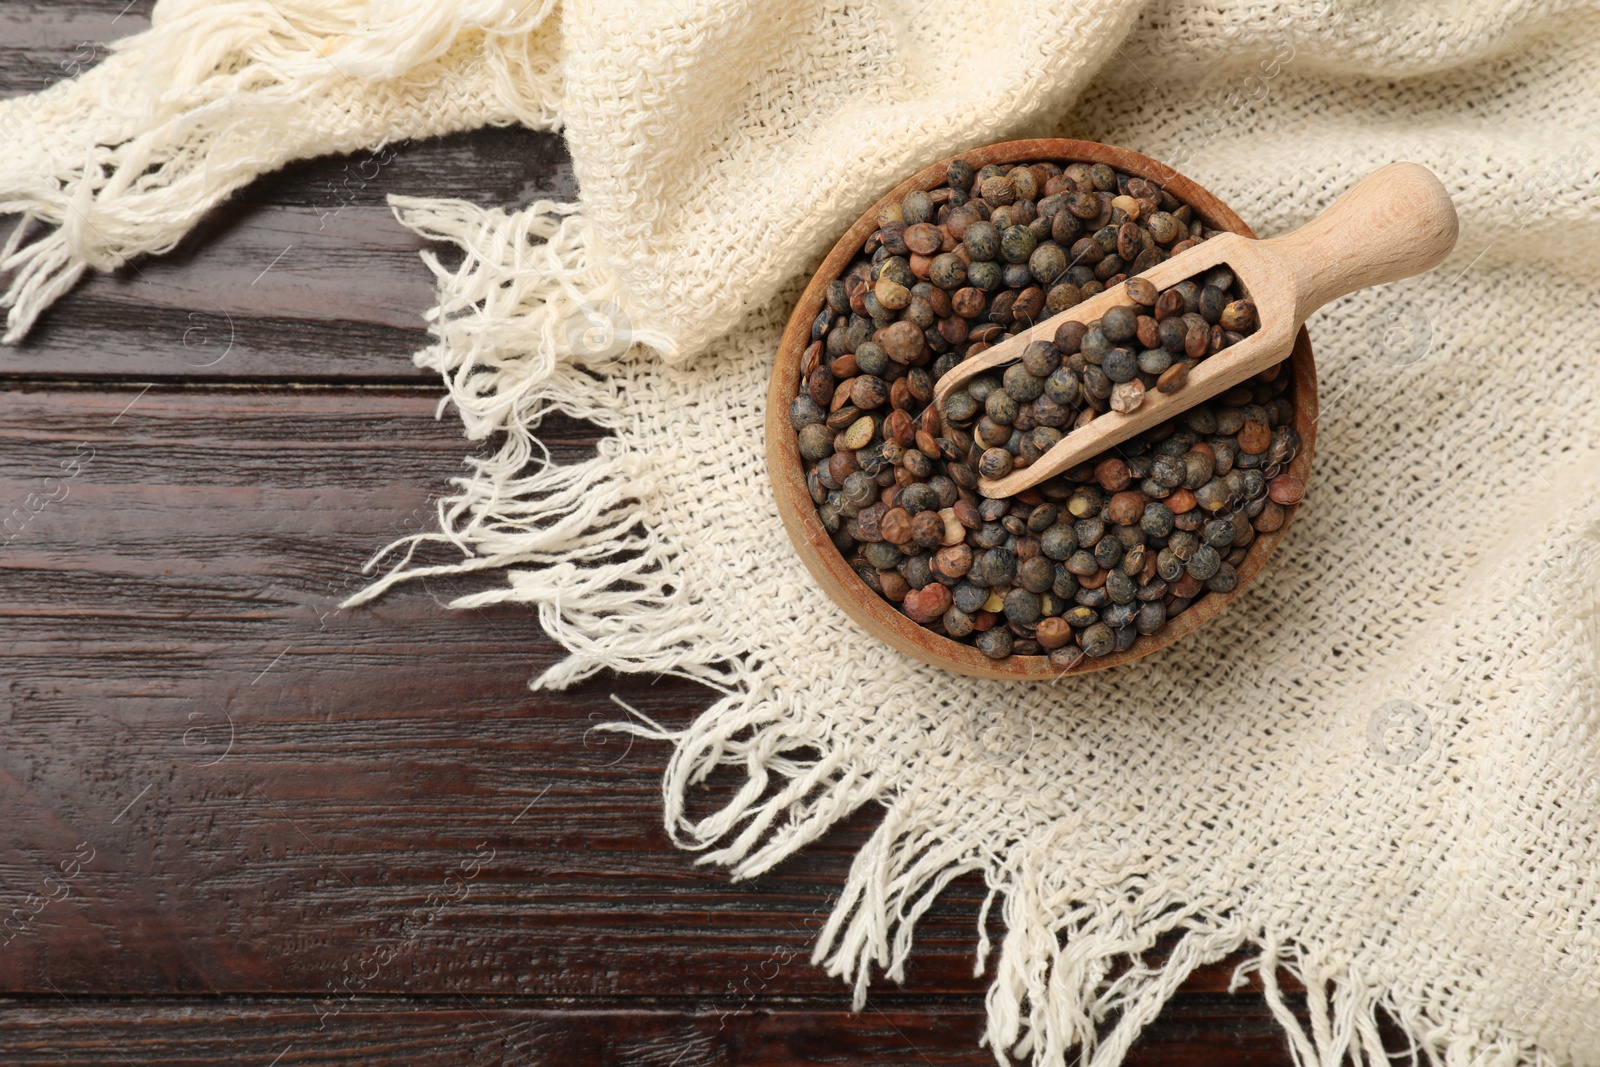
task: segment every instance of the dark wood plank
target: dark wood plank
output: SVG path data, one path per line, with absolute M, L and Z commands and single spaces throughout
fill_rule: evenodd
M 598 1067 L 675 1067 L 894 1064 L 941 1066 L 994 1064 L 994 1055 L 978 1045 L 984 1025 L 981 1003 L 880 997 L 858 1014 L 830 1004 L 774 1002 L 695 1002 L 647 1007 L 607 1005 L 525 1006 L 499 998 L 456 998 L 449 1007 L 427 1001 L 362 999 L 320 1006 L 298 1001 L 225 1000 L 199 1010 L 189 1002 L 93 1003 L 53 998 L 0 1003 L 0 1048 L 15 1067 L 127 1063 L 147 1067 L 224 1062 L 268 1065 L 349 1064 L 437 1067 L 448 1064 L 497 1065 L 583 1064 Z M 1197 1067 L 1272 1067 L 1285 1061 L 1283 1033 L 1257 1000 L 1203 998 L 1169 1008 L 1127 1057 L 1128 1067 L 1154 1067 L 1179 1062 Z
M 708 701 L 701 689 L 671 680 L 602 678 L 571 693 L 528 693 L 526 681 L 557 657 L 527 610 L 444 611 L 449 583 L 403 589 L 372 608 L 338 613 L 337 601 L 364 581 L 356 569 L 373 547 L 432 521 L 426 494 L 457 469 L 463 445 L 452 422 L 433 422 L 431 393 L 243 389 L 224 391 L 9 392 L 0 415 L 0 495 L 16 533 L 0 555 L 5 692 L 0 787 L 17 829 L 0 855 L 0 882 L 14 894 L 70 894 L 40 911 L 0 954 L 0 988 L 81 992 L 322 991 L 363 946 L 405 945 L 405 963 L 380 975 L 373 988 L 600 994 L 716 994 L 779 948 L 801 951 L 872 821 L 866 816 L 773 876 L 739 887 L 671 848 L 658 824 L 665 746 L 598 738 L 590 728 L 622 715 L 611 692 L 666 722 L 683 723 Z M 923 991 L 980 991 L 969 970 L 977 887 L 965 885 L 927 922 L 914 979 Z M 480 850 L 494 852 L 463 900 L 414 930 L 406 918 Z M 787 971 L 785 992 L 837 992 L 838 985 L 808 966 Z M 70 886 L 43 883 L 82 842 L 96 854 Z M 545 435 L 565 459 L 585 452 L 589 431 L 566 423 Z

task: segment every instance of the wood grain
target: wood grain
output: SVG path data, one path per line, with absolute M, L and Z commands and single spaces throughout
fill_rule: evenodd
M 204 1012 L 183 1001 L 103 1004 L 50 1000 L 0 1003 L 0 1042 L 14 1067 L 97 1067 L 126 1062 L 151 1067 L 215 1062 L 289 1065 L 362 1063 L 366 1067 L 442 1067 L 448 1065 L 620 1064 L 671 1067 L 894 1064 L 946 1067 L 994 1064 L 993 1054 L 976 1046 L 984 1028 L 981 1004 L 940 1000 L 877 999 L 861 1014 L 817 1003 L 744 1005 L 698 1002 L 669 1006 L 620 1006 L 603 1002 L 578 1006 L 509 1006 L 500 998 L 455 997 L 450 1005 L 412 998 L 363 999 L 329 1015 L 299 1001 L 231 998 Z M 1268 1013 L 1236 998 L 1206 998 L 1165 1016 L 1162 1028 L 1135 1046 L 1126 1062 L 1131 1067 L 1156 1067 L 1177 1062 L 1227 1063 L 1240 1067 L 1271 1067 L 1283 1061 L 1281 1032 Z
M 658 825 L 665 746 L 593 734 L 594 725 L 625 716 L 610 693 L 669 724 L 683 724 L 708 698 L 682 681 L 604 678 L 569 694 L 529 693 L 526 683 L 557 656 L 526 610 L 445 611 L 439 604 L 460 589 L 442 581 L 402 590 L 371 608 L 339 612 L 339 600 L 365 583 L 357 567 L 376 546 L 432 521 L 426 495 L 457 470 L 463 447 L 452 423 L 432 421 L 432 397 L 413 393 L 239 390 L 9 393 L 5 398 L 0 502 L 59 494 L 20 529 L 2 556 L 5 594 L 3 789 L 28 836 L 0 855 L 0 884 L 28 892 L 82 841 L 98 851 L 61 902 L 51 904 L 0 953 L 0 989 L 81 992 L 320 991 L 363 953 L 404 945 L 401 961 L 367 986 L 575 994 L 713 994 L 782 946 L 800 952 L 871 822 L 865 817 L 825 847 L 753 887 L 736 887 L 674 850 Z M 969 958 L 978 889 L 967 886 L 930 925 L 917 979 L 924 992 L 976 992 Z M 463 900 L 413 930 L 412 913 L 461 866 L 492 850 Z M 560 459 L 587 451 L 588 432 L 569 422 L 545 434 Z M 838 992 L 814 967 L 793 967 L 786 991 Z M 46 489 L 50 470 L 86 446 L 78 474 Z
M 607 1064 L 992 1063 L 979 1044 L 986 979 L 971 974 L 979 884 L 957 881 L 922 921 L 906 987 L 880 983 L 866 1012 L 851 1014 L 843 987 L 806 962 L 814 932 L 876 820 L 867 809 L 767 877 L 738 886 L 674 848 L 659 824 L 664 745 L 594 733 L 594 725 L 623 715 L 613 696 L 670 725 L 690 721 L 710 696 L 682 680 L 603 676 L 566 693 L 530 692 L 527 683 L 560 654 L 524 609 L 450 612 L 442 602 L 475 586 L 438 580 L 401 589 L 367 609 L 339 611 L 369 553 L 392 538 L 429 529 L 434 502 L 470 450 L 451 414 L 434 421 L 438 389 L 409 363 L 430 289 L 414 240 L 386 214 L 386 194 L 455 195 L 490 205 L 572 197 L 575 185 L 559 139 L 526 131 L 490 130 L 401 145 L 375 172 L 368 155 L 308 161 L 254 182 L 173 254 L 82 285 L 48 314 L 27 344 L 0 351 L 0 891 L 0 1058 L 8 1064 L 585 1063 Z M 150 0 L 0 0 L 0 95 L 36 89 L 103 55 L 100 43 L 148 24 Z M 1257 997 L 1226 995 L 1232 960 L 1198 972 L 1135 1048 L 1133 1063 L 1286 1065 L 1286 1044 Z M 589 453 L 593 429 L 553 419 L 541 434 L 560 460 Z M 735 784 L 712 781 L 705 806 Z

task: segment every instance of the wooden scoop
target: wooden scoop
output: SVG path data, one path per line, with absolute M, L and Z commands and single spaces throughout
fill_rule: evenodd
M 1458 219 L 1449 195 L 1431 170 L 1405 161 L 1384 166 L 1366 177 L 1305 226 L 1280 237 L 1258 242 L 1232 233 L 1220 234 L 1141 273 L 1161 290 L 1226 263 L 1257 308 L 1258 329 L 1241 341 L 1197 362 L 1182 389 L 1168 395 L 1151 390 L 1140 407 L 1129 413 L 1106 412 L 1072 432 L 1028 466 L 997 479 L 981 478 L 977 488 L 986 497 L 1009 497 L 1069 469 L 1284 360 L 1307 316 L 1330 301 L 1359 289 L 1420 274 L 1439 264 L 1454 249 Z M 947 372 L 937 386 L 933 403 L 939 405 L 977 374 L 1017 361 L 1031 341 L 1050 340 L 1065 321 L 1093 322 L 1117 305 L 1132 304 L 1121 283 L 984 351 Z

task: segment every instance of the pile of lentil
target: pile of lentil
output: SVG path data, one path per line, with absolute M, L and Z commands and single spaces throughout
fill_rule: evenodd
M 1032 489 L 1003 500 L 978 496 L 978 477 L 997 477 L 1033 462 L 1067 433 L 1109 410 L 1135 411 L 1148 388 L 1176 392 L 1194 363 L 1236 342 L 1256 327 L 1254 307 L 1225 266 L 1160 292 L 1140 277 L 1124 288 L 1129 301 L 1090 323 L 1065 323 L 1050 341 L 1033 341 L 1004 373 L 980 374 L 938 408 L 930 403 L 937 381 L 963 360 L 1214 235 L 1164 188 L 1104 165 L 1038 163 L 974 168 L 956 160 L 941 188 L 911 194 L 884 209 L 857 259 L 829 286 L 802 361 L 800 390 L 789 411 L 818 517 L 861 580 L 914 621 L 993 658 L 1048 654 L 1053 667 L 1067 669 L 1154 636 L 1201 596 L 1233 590 L 1236 570 L 1256 535 L 1278 529 L 1304 489 L 1285 469 L 1301 444 L 1291 423 L 1290 367 L 1284 363 Z

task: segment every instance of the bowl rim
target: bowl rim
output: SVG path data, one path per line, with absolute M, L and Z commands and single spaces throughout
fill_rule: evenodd
M 1260 572 L 1291 525 L 1300 505 L 1285 506 L 1285 520 L 1276 531 L 1257 535 L 1237 569 L 1238 583 L 1228 594 L 1207 593 L 1152 638 L 1141 635 L 1129 649 L 1098 658 L 1086 657 L 1065 673 L 1051 666 L 1047 656 L 1012 656 L 994 661 L 976 649 L 919 626 L 875 592 L 852 570 L 823 527 L 807 488 L 796 436 L 786 417 L 790 403 L 798 393 L 801 359 L 810 342 L 811 325 L 822 308 L 827 285 L 843 273 L 877 225 L 880 208 L 915 191 L 929 191 L 945 183 L 945 171 L 951 160 L 965 160 L 976 170 L 986 165 L 1037 162 L 1107 164 L 1120 171 L 1153 181 L 1192 208 L 1209 227 L 1255 237 L 1249 225 L 1212 193 L 1171 167 L 1127 148 L 1068 138 L 1040 138 L 997 143 L 957 153 L 924 167 L 880 197 L 846 230 L 812 274 L 789 319 L 777 349 L 769 383 L 765 424 L 767 470 L 784 528 L 811 576 L 847 615 L 874 636 L 922 662 L 964 675 L 1004 680 L 1038 680 L 1085 673 L 1126 664 L 1170 646 L 1220 614 Z M 1303 444 L 1287 471 L 1309 485 L 1318 413 L 1318 394 L 1314 360 L 1308 332 L 1302 326 L 1292 349 L 1294 424 Z

